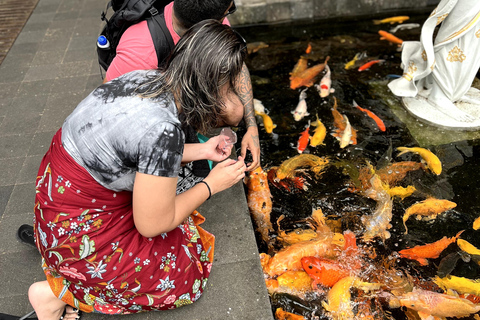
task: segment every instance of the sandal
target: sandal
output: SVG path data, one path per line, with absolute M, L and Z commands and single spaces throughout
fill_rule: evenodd
M 34 233 L 33 226 L 26 224 L 22 224 L 19 228 L 17 232 L 17 236 L 20 241 L 24 243 L 32 246 L 36 248 L 36 247 L 34 239 Z
M 79 309 L 72 307 L 75 314 L 76 313 L 77 313 L 77 317 L 75 318 L 78 320 L 80 319 L 82 315 L 82 311 L 79 310 Z M 65 315 L 66 315 L 66 308 L 70 305 L 67 305 L 64 309 L 64 310 L 61 317 L 60 316 L 60 320 L 63 320 Z

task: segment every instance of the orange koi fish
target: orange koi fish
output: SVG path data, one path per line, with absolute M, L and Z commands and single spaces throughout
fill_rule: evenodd
M 309 135 L 310 121 L 309 121 L 308 125 L 305 130 L 301 133 L 300 137 L 297 143 L 297 150 L 300 154 L 303 153 L 308 145 L 308 144 L 310 137 Z
M 420 155 L 427 166 L 431 171 L 437 175 L 440 175 L 442 171 L 442 166 L 441 162 L 437 156 L 429 150 L 427 149 L 416 147 L 411 148 L 403 147 L 398 147 L 397 150 L 401 152 L 397 155 L 400 156 L 408 152 L 411 152 Z
M 367 70 L 373 65 L 378 63 L 380 64 L 386 61 L 382 59 L 376 59 L 378 60 L 373 60 L 366 63 L 359 67 L 358 71 L 363 71 Z
M 314 135 L 311 137 L 310 142 L 310 146 L 315 147 L 319 145 L 324 145 L 324 143 L 323 142 L 326 136 L 326 128 L 324 124 L 319 120 L 318 114 L 316 114 L 316 121 L 311 124 L 316 127 L 314 131 Z
M 414 288 L 413 291 L 399 297 L 398 297 L 400 305 L 417 311 L 421 319 L 437 319 L 456 318 L 462 318 L 474 313 L 480 311 L 480 305 L 475 304 L 466 299 L 455 296 Z
M 480 217 L 479 217 L 475 219 L 473 223 L 473 226 L 472 226 L 474 230 L 478 230 L 480 227 Z
M 375 114 L 371 111 L 367 109 L 362 108 L 357 104 L 355 100 L 353 100 L 353 106 L 365 113 L 371 118 L 374 120 L 380 130 L 384 132 L 386 129 L 384 122 Z
M 448 200 L 432 198 L 428 198 L 428 199 L 418 202 L 407 208 L 403 217 L 403 222 L 406 230 L 404 234 L 408 234 L 408 230 L 406 226 L 406 222 L 410 216 L 415 215 L 417 216 L 417 219 L 419 219 L 423 216 L 425 220 L 431 220 L 436 218 L 439 214 L 451 209 L 456 208 L 457 204 Z
M 266 48 L 270 46 L 264 42 L 260 41 L 258 42 L 252 42 L 247 44 L 247 53 L 250 54 L 255 53 L 264 48 Z
M 271 167 L 267 174 L 268 181 L 273 185 L 278 188 L 280 189 L 281 187 L 285 189 L 289 192 L 291 192 L 295 189 L 300 190 L 307 191 L 309 185 L 303 177 L 298 177 L 286 178 L 277 182 L 276 179 L 276 174 L 278 167 Z
M 301 72 L 296 75 L 292 75 L 290 78 L 290 85 L 291 89 L 296 89 L 303 86 L 310 87 L 314 84 L 315 77 L 322 71 L 324 70 L 327 63 L 330 57 L 328 56 L 327 56 L 324 63 L 320 64 L 318 64 Z
M 275 314 L 275 319 L 280 320 L 306 320 L 306 318 L 300 315 L 299 315 L 285 311 L 281 308 L 277 308 Z
M 456 242 L 456 241 L 463 231 L 462 229 L 455 237 L 448 238 L 445 236 L 441 239 L 433 243 L 422 245 L 417 246 L 399 251 L 400 257 L 418 261 L 421 265 L 425 266 L 429 264 L 427 258 L 431 258 L 435 259 L 452 243 Z
M 301 56 L 298 61 L 295 65 L 292 71 L 291 73 L 290 71 L 290 80 L 291 80 L 296 77 L 308 68 L 308 60 L 306 57 L 302 56 Z
M 341 279 L 348 276 L 350 274 L 350 270 L 339 262 L 334 260 L 323 258 L 313 257 L 310 256 L 301 258 L 302 266 L 306 273 L 313 279 L 312 286 L 315 290 L 319 284 L 325 287 L 331 287 Z
M 310 54 L 312 50 L 312 48 L 311 43 L 309 43 L 305 52 L 307 53 L 305 54 Z
M 304 299 L 305 294 L 312 291 L 312 280 L 306 272 L 302 271 L 287 271 L 279 276 L 275 279 L 267 279 L 265 280 L 267 287 L 267 289 L 270 294 L 277 293 L 285 293 L 294 295 Z
M 334 258 L 338 249 L 342 249 L 345 244 L 343 235 L 339 234 L 328 234 L 326 235 L 317 237 L 313 240 L 309 240 L 296 243 L 286 247 L 277 252 L 273 257 L 262 253 L 260 257 L 264 273 L 270 277 L 274 277 L 289 271 L 303 271 L 301 259 L 306 256 L 329 257 Z
M 272 203 L 270 190 L 268 185 L 267 176 L 260 166 L 253 171 L 246 177 L 244 181 L 247 186 L 248 191 L 247 196 L 247 202 L 250 212 L 257 227 L 257 232 L 261 233 L 262 240 L 270 246 L 269 231 L 273 231 L 273 227 L 270 220 L 270 216 L 272 209 Z
M 394 16 L 396 17 L 391 17 L 380 20 L 373 20 L 373 23 L 377 25 L 380 24 L 388 23 L 392 24 L 397 23 L 402 23 L 410 18 L 408 17 L 410 16 Z
M 380 36 L 380 40 L 386 40 L 399 46 L 400 46 L 403 44 L 403 40 L 386 31 L 382 30 L 379 30 L 378 32 L 381 37 Z
M 282 162 L 277 171 L 276 175 L 276 179 L 281 180 L 287 178 L 293 178 L 297 169 L 301 167 L 309 167 L 315 174 L 318 178 L 322 174 L 329 162 L 328 158 L 324 157 L 319 157 L 314 155 L 308 154 L 302 154 L 297 156 L 293 157 Z

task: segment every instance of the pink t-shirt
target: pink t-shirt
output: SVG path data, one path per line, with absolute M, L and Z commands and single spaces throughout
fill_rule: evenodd
M 121 75 L 134 70 L 140 70 L 157 69 L 158 65 L 158 60 L 151 35 L 148 27 L 147 20 L 133 25 L 126 30 L 122 36 L 116 50 L 117 54 L 110 65 L 106 73 L 106 79 L 109 81 Z M 175 45 L 179 41 L 180 37 L 173 29 L 172 15 L 173 7 L 173 1 L 164 7 L 165 22 Z M 231 25 L 226 17 L 222 24 Z

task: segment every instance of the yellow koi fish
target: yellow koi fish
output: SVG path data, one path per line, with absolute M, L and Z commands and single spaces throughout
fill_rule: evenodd
M 273 123 L 273 121 L 270 116 L 265 113 L 260 113 L 256 111 L 255 110 L 255 114 L 261 116 L 263 119 L 263 124 L 266 132 L 270 134 L 271 133 L 272 133 L 274 128 L 276 128 L 276 124 Z
M 417 189 L 413 186 L 410 185 L 406 187 L 399 186 L 391 188 L 387 190 L 388 193 L 392 198 L 396 196 L 402 199 L 401 200 L 405 199 L 404 198 L 409 196 L 413 194 L 416 190 Z
M 437 175 L 440 175 L 442 171 L 442 166 L 441 162 L 437 156 L 435 154 L 428 150 L 423 148 L 415 147 L 411 148 L 403 147 L 398 147 L 397 150 L 401 152 L 397 155 L 399 156 L 405 154 L 403 153 L 412 152 L 419 155 L 420 155 L 427 165 L 427 166 L 431 171 Z
M 428 199 L 418 202 L 407 208 L 403 217 L 403 222 L 406 230 L 404 234 L 408 234 L 408 230 L 406 226 L 406 222 L 411 215 L 416 215 L 418 220 L 425 216 L 424 220 L 431 220 L 436 218 L 439 214 L 451 209 L 456 208 L 457 204 L 448 200 L 432 198 L 428 198 Z
M 475 219 L 473 223 L 473 228 L 474 230 L 478 230 L 480 227 L 480 217 L 479 217 Z
M 316 120 L 312 125 L 316 127 L 314 131 L 314 135 L 311 137 L 310 142 L 310 146 L 315 147 L 319 145 L 324 145 L 324 143 L 323 142 L 326 136 L 326 128 L 324 124 L 319 120 L 318 114 L 316 114 Z
M 380 20 L 373 20 L 373 23 L 377 25 L 380 24 L 388 23 L 392 24 L 397 23 L 402 23 L 410 18 L 408 17 L 410 16 L 394 16 L 396 17 L 391 17 Z
M 356 53 L 356 54 L 353 59 L 346 63 L 344 67 L 346 71 L 347 70 L 354 68 L 357 61 L 361 59 L 366 58 L 366 56 L 367 56 L 365 52 L 361 53 Z
M 474 280 L 466 278 L 449 275 L 449 276 L 442 278 L 436 276 L 433 281 L 446 292 L 449 289 L 455 290 L 459 294 L 471 294 L 475 295 L 480 296 L 480 279 Z
M 462 239 L 458 239 L 457 241 L 457 245 L 461 248 L 460 249 L 472 255 L 480 255 L 480 250 L 471 244 L 467 241 Z

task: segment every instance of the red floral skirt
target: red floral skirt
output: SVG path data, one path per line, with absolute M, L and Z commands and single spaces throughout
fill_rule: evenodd
M 179 226 L 173 230 L 153 238 L 143 237 L 134 226 L 132 210 L 132 192 L 116 192 L 105 188 L 95 181 L 88 172 L 70 157 L 61 144 L 61 129 L 54 136 L 50 148 L 42 160 L 36 182 L 35 218 L 34 223 L 36 244 L 43 258 L 44 271 L 54 294 L 68 304 L 83 311 L 111 314 L 125 314 L 153 310 L 171 309 L 193 303 L 201 296 L 212 266 L 214 246 L 214 236 L 198 226 L 205 219 L 196 211 Z

